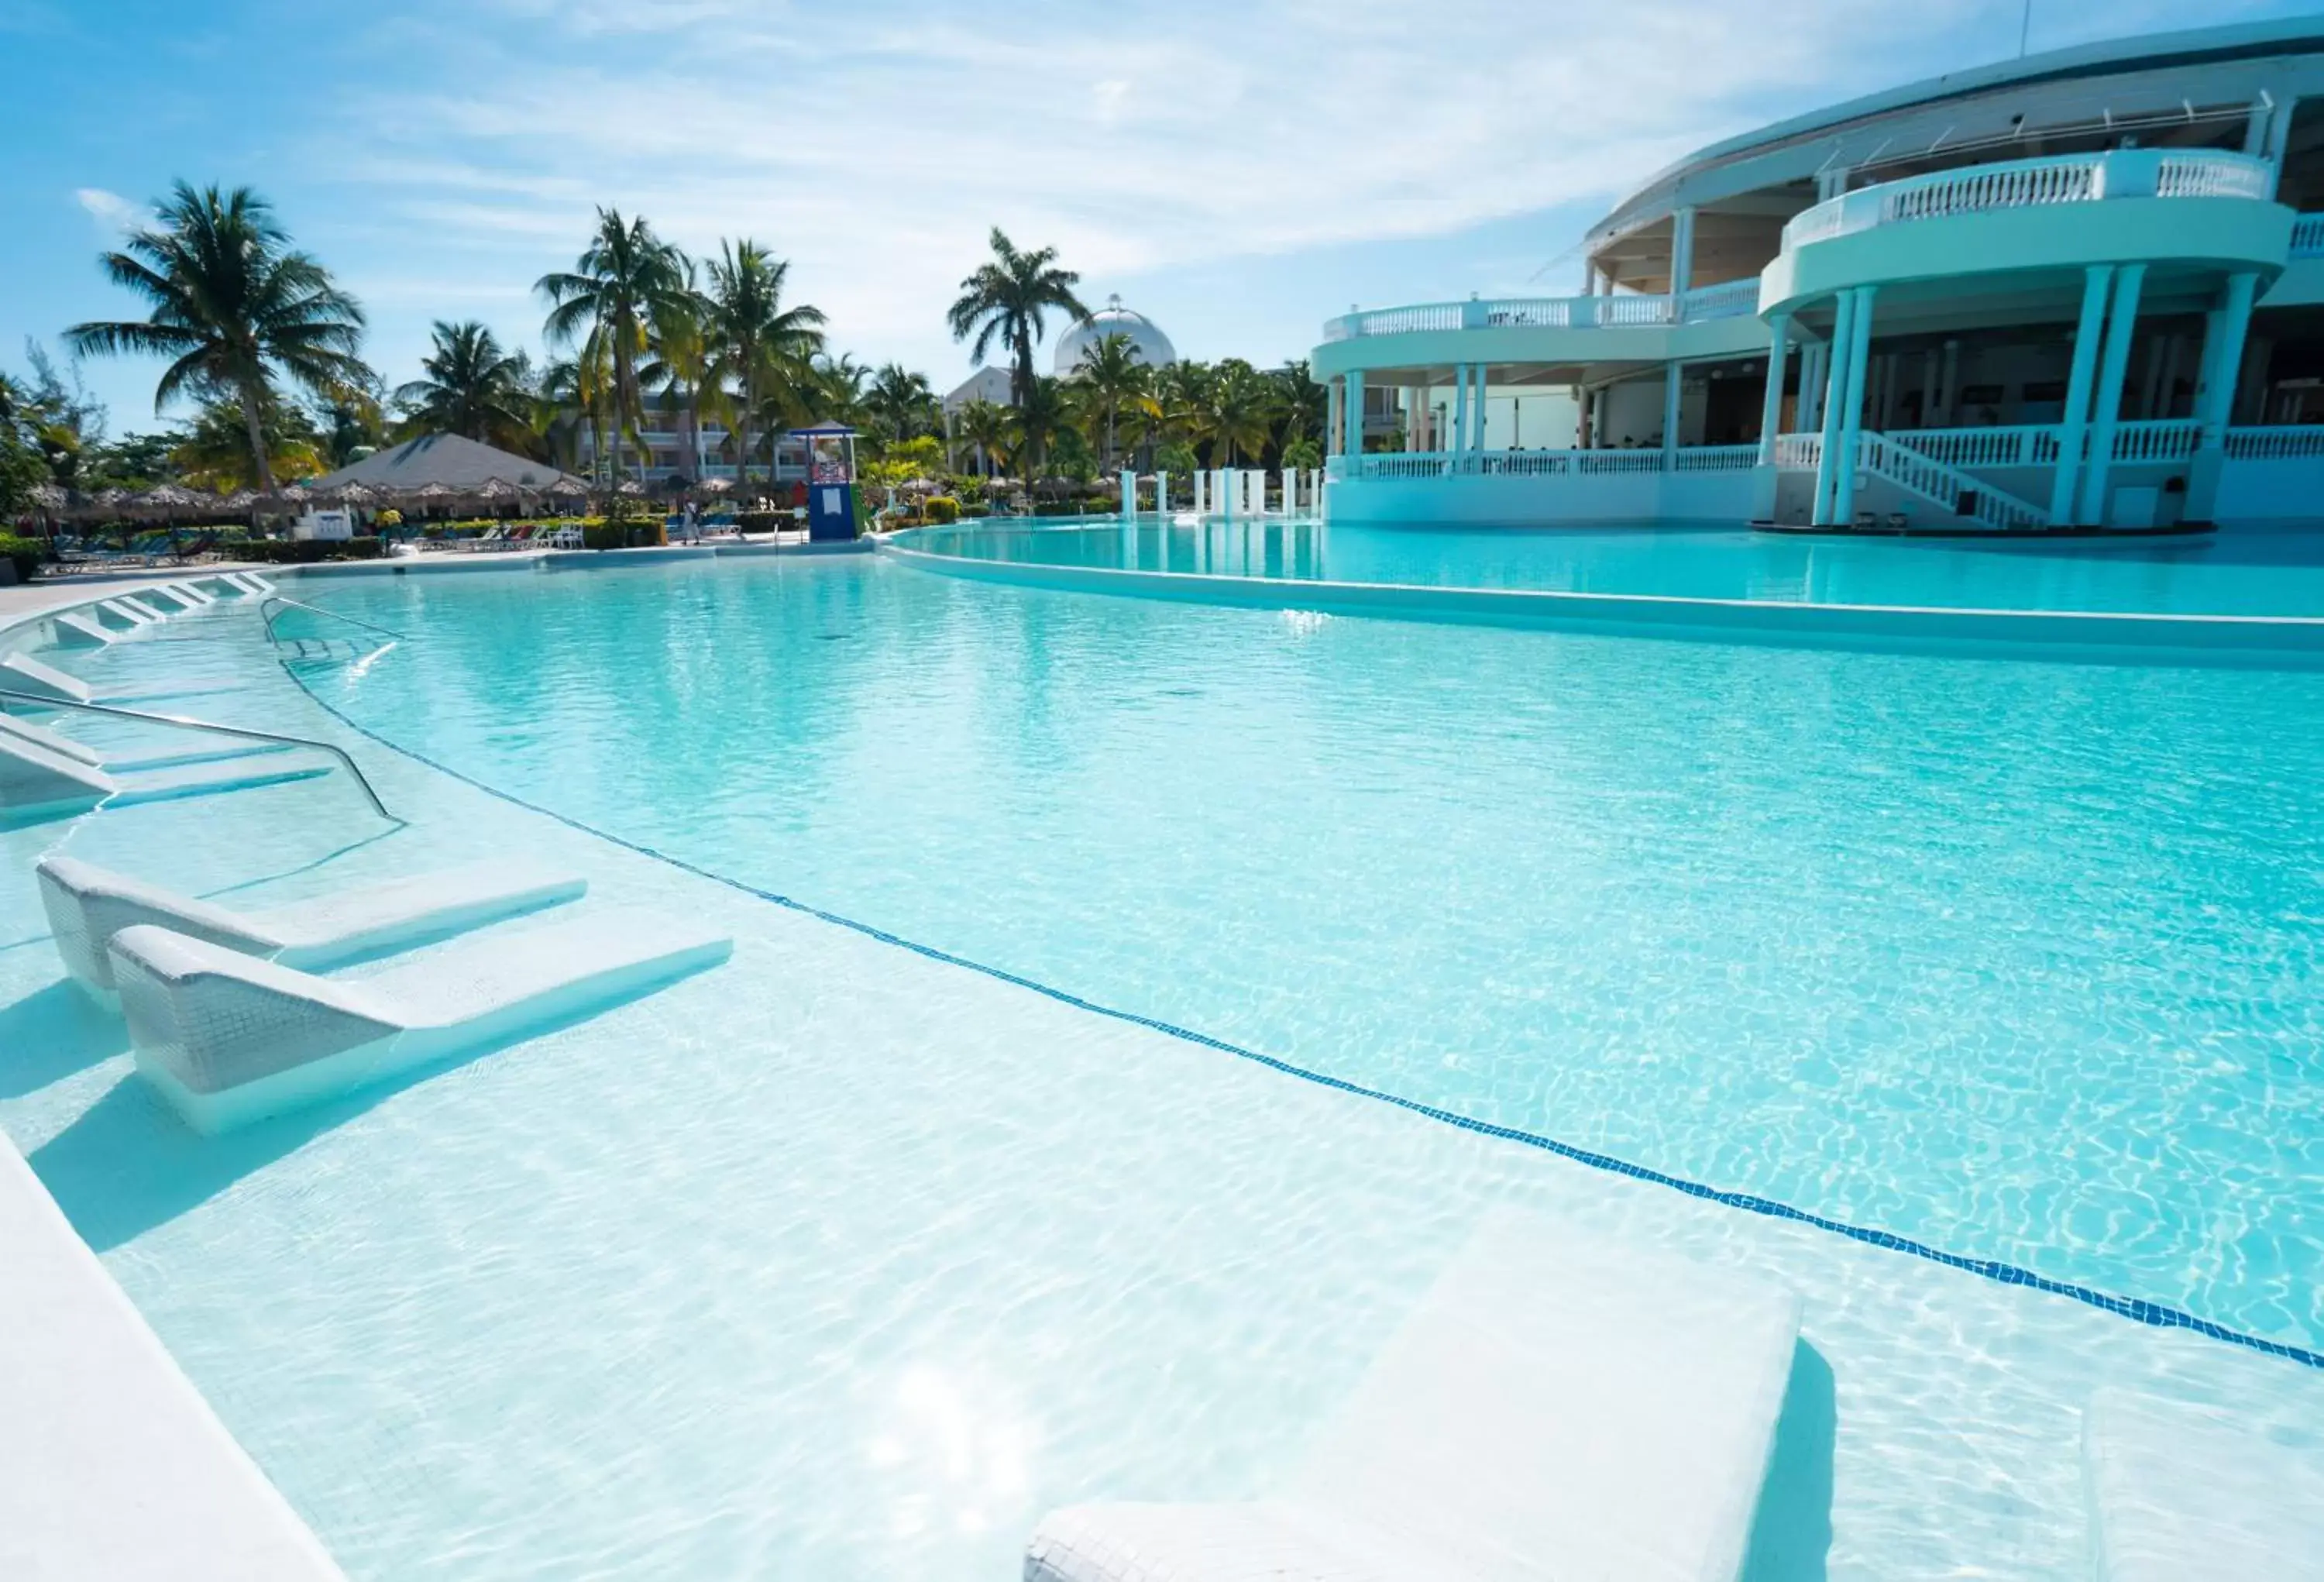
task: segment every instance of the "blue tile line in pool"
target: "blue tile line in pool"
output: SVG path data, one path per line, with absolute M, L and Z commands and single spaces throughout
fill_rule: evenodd
M 2324 1371 L 2324 1353 L 2239 1331 L 2159 1302 L 2123 1297 L 2051 1278 L 2007 1263 L 1952 1254 L 1903 1236 L 1837 1220 L 1758 1195 L 1728 1191 L 1526 1131 L 1488 1123 L 1305 1068 L 1168 1022 L 1103 1004 L 991 965 L 967 958 L 708 869 L 517 796 L 390 740 L 351 717 L 315 691 L 287 659 L 283 669 L 313 702 L 349 729 L 390 751 L 496 799 L 557 821 L 568 828 L 735 891 L 950 966 L 965 968 L 1074 1007 L 1260 1064 L 1273 1070 L 1355 1096 L 1376 1100 L 1469 1132 L 1542 1150 L 1572 1161 L 1761 1216 L 1798 1223 L 1877 1247 L 1910 1255 L 1999 1282 L 2066 1298 L 2151 1327 L 2179 1329 Z

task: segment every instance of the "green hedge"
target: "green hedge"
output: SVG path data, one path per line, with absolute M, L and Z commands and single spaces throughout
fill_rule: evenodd
M 739 531 L 745 532 L 771 532 L 794 527 L 796 522 L 788 511 L 745 511 L 736 513 L 736 525 Z
M 12 561 L 18 582 L 28 582 L 34 577 L 43 556 L 45 547 L 36 539 L 0 532 L 0 558 Z
M 584 548 L 598 550 L 660 546 L 667 542 L 663 523 L 658 520 L 650 522 L 618 522 L 585 523 L 583 530 Z
M 991 505 L 982 503 L 965 504 L 959 508 L 959 515 L 964 518 L 985 518 L 991 514 Z
M 924 508 L 926 519 L 932 523 L 949 523 L 956 521 L 961 513 L 961 504 L 957 499 L 938 495 L 927 499 Z
M 383 552 L 383 542 L 377 536 L 360 536 L 343 541 L 309 540 L 262 540 L 222 541 L 217 547 L 217 551 L 227 558 L 272 564 L 313 564 L 326 561 L 380 559 Z

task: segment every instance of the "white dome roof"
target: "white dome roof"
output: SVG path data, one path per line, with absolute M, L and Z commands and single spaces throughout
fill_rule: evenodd
M 1170 340 L 1147 317 L 1121 307 L 1119 295 L 1109 297 L 1107 307 L 1095 312 L 1088 323 L 1071 325 L 1056 344 L 1054 372 L 1060 376 L 1070 375 L 1077 366 L 1085 349 L 1097 345 L 1110 335 L 1125 335 L 1143 362 L 1155 368 L 1167 365 L 1177 360 Z

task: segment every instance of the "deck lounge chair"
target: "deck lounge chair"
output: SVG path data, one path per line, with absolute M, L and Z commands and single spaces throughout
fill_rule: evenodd
M 116 992 L 108 955 L 109 940 L 124 928 L 146 923 L 308 971 L 394 951 L 577 899 L 586 892 L 586 880 L 544 865 L 519 860 L 493 861 L 353 890 L 279 908 L 245 912 L 175 893 L 72 857 L 52 855 L 35 866 L 42 902 L 68 972 L 100 1003 L 111 1004 Z
M 1039 1522 L 1027 1551 L 1025 1582 L 1563 1582 L 1582 1577 L 1637 1582 L 1731 1582 L 1741 1568 L 1796 1349 L 1799 1303 L 1794 1293 L 1763 1278 L 1611 1243 L 1579 1227 L 1506 1210 L 1491 1213 L 1274 1496 L 1243 1504 L 1093 1503 L 1057 1510 Z
M 9 654 L 0 658 L 0 689 L 32 694 L 41 698 L 83 703 L 93 701 L 96 694 L 86 683 L 25 654 Z
M 216 1133 L 454 1055 L 516 1039 L 549 1023 L 597 1011 L 727 959 L 732 939 L 691 921 L 621 910 L 534 930 L 466 952 L 458 960 L 424 959 L 355 983 L 322 978 L 156 926 L 131 926 L 112 939 L 113 967 L 138 1069 L 197 1130 Z
M 175 750 L 134 754 L 106 755 L 62 733 L 0 713 L 0 739 L 31 744 L 115 775 L 280 754 L 291 750 L 291 744 L 242 741 L 231 745 L 187 746 Z
M 2109 1389 L 2097 1392 L 2084 1417 L 2084 1466 L 2098 1577 L 2104 1582 L 2296 1582 L 2324 1576 L 2324 1446 L 2303 1452 L 2273 1441 L 2248 1426 L 2219 1413 Z
M 307 765 L 259 769 L 242 763 L 203 764 L 118 776 L 73 755 L 11 735 L 0 736 L 0 826 L 15 826 L 76 815 L 99 805 L 124 806 L 267 786 L 318 777 L 328 772 L 323 766 Z
M 77 611 L 60 611 L 49 616 L 51 640 L 56 646 L 82 648 L 108 645 L 116 639 L 117 633 L 91 616 Z

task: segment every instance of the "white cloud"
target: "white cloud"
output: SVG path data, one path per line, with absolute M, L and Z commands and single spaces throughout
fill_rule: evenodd
M 78 188 L 73 195 L 76 201 L 95 221 L 109 240 L 130 235 L 150 224 L 153 217 L 152 210 L 144 206 L 102 188 Z
M 839 341 L 881 355 L 908 347 L 944 368 L 941 310 L 997 221 L 1021 243 L 1054 244 L 1094 288 L 1109 278 L 1339 244 L 1436 236 L 1575 200 L 1609 200 L 1692 148 L 1775 116 L 1991 56 L 2009 46 L 1984 0 L 1803 0 L 1777 16 L 1711 0 L 1611 6 L 1461 0 L 1282 0 L 1275 5 L 1128 0 L 1100 12 L 1068 0 L 999 0 L 974 12 L 872 0 L 809 15 L 731 0 L 488 0 L 460 12 L 456 37 L 407 82 L 375 79 L 377 98 L 345 96 L 337 125 L 364 128 L 362 142 L 332 152 L 335 174 L 375 196 L 374 213 L 533 275 L 570 260 L 601 202 L 647 214 L 665 235 L 700 252 L 724 236 L 753 236 L 794 260 L 793 286 L 827 310 Z M 1572 238 L 1544 234 L 1538 256 L 1509 280 L 1447 279 L 1442 291 L 1517 287 Z

